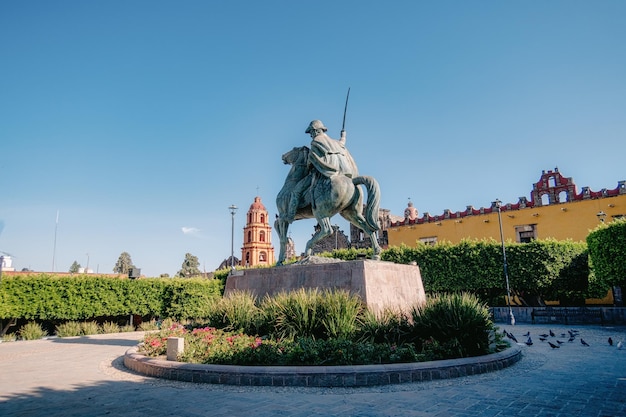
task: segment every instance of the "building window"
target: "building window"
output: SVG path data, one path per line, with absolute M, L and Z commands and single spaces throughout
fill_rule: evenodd
M 265 242 L 265 233 L 264 231 L 260 231 L 259 236 L 259 241 L 261 242 Z
M 519 243 L 528 243 L 534 240 L 536 240 L 537 236 L 536 224 L 531 225 L 515 226 L 516 236 L 516 241 Z
M 260 223 L 261 223 L 265 224 L 265 216 L 266 215 L 262 214 L 260 216 Z
M 251 231 L 248 231 L 248 242 L 251 242 L 252 240 L 252 236 Z
M 424 238 L 419 238 L 419 241 L 428 245 L 434 246 L 437 242 L 437 237 L 422 237 Z
M 550 198 L 549 194 L 543 194 L 541 197 L 541 204 L 542 206 L 546 206 L 550 204 Z
M 262 262 L 266 262 L 267 260 L 267 256 L 266 252 L 262 251 L 259 254 L 259 261 Z

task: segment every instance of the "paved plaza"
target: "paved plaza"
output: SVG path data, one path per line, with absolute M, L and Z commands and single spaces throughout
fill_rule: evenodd
M 626 345 L 626 327 L 608 326 L 521 325 L 511 326 L 499 324 L 500 330 L 507 329 L 522 343 L 523 359 L 511 367 L 497 372 L 446 380 L 364 388 L 330 388 L 240 387 L 197 384 L 156 379 L 132 373 L 124 368 L 122 358 L 128 348 L 135 345 L 142 336 L 140 332 L 72 338 L 0 343 L 0 416 L 256 416 L 599 416 L 626 416 L 626 347 L 620 351 L 615 345 L 622 339 Z M 577 329 L 581 334 L 572 342 L 567 342 L 569 329 Z M 543 342 L 539 340 L 539 334 L 548 334 L 551 329 L 556 335 Z M 530 332 L 533 342 L 532 347 L 525 344 L 525 332 Z M 551 348 L 548 341 L 557 346 L 557 339 L 564 343 L 558 348 Z M 609 336 L 615 341 L 612 347 L 608 342 Z M 581 337 L 590 345 L 582 345 Z

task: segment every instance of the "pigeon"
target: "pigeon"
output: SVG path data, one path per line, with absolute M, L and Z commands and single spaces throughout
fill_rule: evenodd
M 555 337 L 555 333 L 551 330 L 549 330 L 549 334 L 551 337 Z
M 573 337 L 572 335 L 568 340 L 568 342 L 573 342 L 575 339 L 574 335 Z
M 533 344 L 531 337 L 529 336 L 526 342 L 525 341 L 526 345 L 530 346 L 534 345 Z
M 542 334 L 539 336 L 546 338 L 550 335 L 547 334 Z
M 620 340 L 617 344 L 617 348 L 618 350 L 622 350 L 623 346 L 623 342 L 621 341 Z
M 566 337 L 566 334 L 565 333 L 561 333 L 560 337 L 561 336 L 562 337 Z
M 556 348 L 560 348 L 560 346 L 558 345 L 556 345 L 550 342 L 548 342 L 551 348 L 556 349 Z
M 518 343 L 518 342 L 514 335 L 510 333 L 507 333 L 507 337 L 514 341 L 514 342 Z
M 580 341 L 581 339 L 581 344 L 585 346 L 589 346 L 589 344 L 581 338 Z
M 609 337 L 608 340 L 609 345 L 612 346 L 613 346 L 613 341 L 611 337 Z
M 558 345 L 560 345 L 564 343 L 565 342 L 563 342 L 559 340 L 557 340 Z
M 528 331 L 527 333 L 522 336 L 529 337 L 530 336 L 530 332 Z
M 542 342 L 546 340 L 546 338 L 542 337 L 538 338 L 541 340 L 539 341 L 543 341 Z

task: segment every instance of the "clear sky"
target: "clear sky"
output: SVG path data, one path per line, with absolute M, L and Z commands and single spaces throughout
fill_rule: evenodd
M 231 203 L 239 207 L 234 223 L 236 257 L 240 257 L 246 211 L 258 194 L 274 219 L 275 198 L 289 169 L 279 157 L 290 148 L 310 143 L 304 131 L 311 119 L 322 119 L 335 139 L 340 133 L 347 88 L 351 88 L 346 124 L 348 145 L 362 174 L 377 177 L 382 189 L 381 206 L 401 216 L 410 197 L 421 214 L 488 206 L 495 199 L 513 203 L 529 195 L 542 170 L 558 168 L 580 187 L 613 188 L 626 177 L 626 1 L 316 1 L 1 1 L 0 7 L 0 250 L 12 254 L 14 267 L 46 271 L 67 271 L 74 261 L 101 273 L 109 273 L 124 250 L 145 275 L 176 274 L 188 251 L 199 258 L 202 270 L 213 271 L 231 252 Z M 313 219 L 294 223 L 291 234 L 300 253 L 313 232 Z M 332 221 L 349 234 L 347 223 L 336 216 Z

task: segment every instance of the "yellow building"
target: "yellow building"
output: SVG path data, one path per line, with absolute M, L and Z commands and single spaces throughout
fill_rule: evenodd
M 584 241 L 590 230 L 594 229 L 600 222 L 608 222 L 616 218 L 626 217 L 626 181 L 620 181 L 615 189 L 605 189 L 595 192 L 584 186 L 579 194 L 571 178 L 564 178 L 556 167 L 554 171 L 543 171 L 540 180 L 533 185 L 530 201 L 522 196 L 516 204 L 493 202 L 489 208 L 475 209 L 469 205 L 463 212 L 446 210 L 441 215 L 431 216 L 426 212 L 421 218 L 417 216 L 411 204 L 406 208 L 404 220 L 392 223 L 387 230 L 389 246 L 413 246 L 419 241 L 433 244 L 439 241 L 446 241 L 457 243 L 463 239 L 474 239 L 491 238 L 500 241 L 500 222 L 498 216 L 498 206 L 500 205 L 500 216 L 504 239 L 523 243 L 536 239 L 553 238 L 559 240 L 571 239 L 575 241 Z

